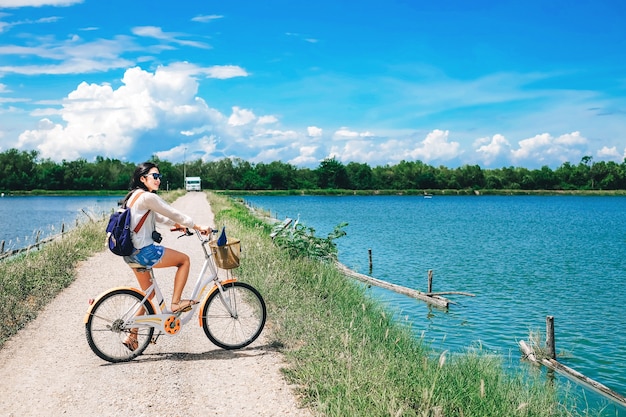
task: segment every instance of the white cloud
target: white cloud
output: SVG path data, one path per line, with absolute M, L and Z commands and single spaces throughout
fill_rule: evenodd
M 37 46 L 0 45 L 0 56 L 15 56 L 20 58 L 11 61 L 21 63 L 23 58 L 27 58 L 26 63 L 33 57 L 42 63 L 0 66 L 0 73 L 11 73 L 27 75 L 92 73 L 107 71 L 111 69 L 128 68 L 134 64 L 130 61 L 121 57 L 126 50 L 134 50 L 138 48 L 128 37 L 119 37 L 114 40 L 105 40 L 101 39 L 91 42 L 79 42 L 74 38 L 66 39 L 60 42 L 52 41 L 46 41 Z
M 26 45 L 4 44 L 0 45 L 0 57 L 7 56 L 14 59 L 4 60 L 13 64 L 0 66 L 0 75 L 3 73 L 29 75 L 87 74 L 108 71 L 112 69 L 129 68 L 143 60 L 153 61 L 152 57 L 147 56 L 124 58 L 137 53 L 152 53 L 156 54 L 173 47 L 161 44 L 151 45 L 141 45 L 137 43 L 137 39 L 130 36 L 119 35 L 111 39 L 98 39 L 86 41 L 76 34 L 60 41 L 50 37 L 42 39 L 36 46 Z M 173 69 L 176 65 L 182 67 L 186 65 L 189 71 L 209 78 L 226 79 L 237 77 L 245 77 L 249 75 L 245 69 L 235 65 L 216 65 L 204 67 L 182 62 L 171 65 Z M 155 27 L 134 28 L 139 35 L 163 42 L 206 49 L 208 45 L 192 41 L 182 40 L 177 37 L 184 36 L 177 33 L 166 33 Z
M 259 155 L 287 152 L 287 157 L 295 156 L 297 149 L 290 149 L 291 145 L 300 141 L 300 135 L 293 131 L 276 129 L 267 130 L 266 126 L 278 123 L 278 119 L 272 115 L 256 116 L 251 110 L 233 106 L 231 116 L 226 116 L 208 106 L 204 100 L 197 96 L 198 84 L 195 76 L 202 73 L 202 69 L 186 63 L 178 63 L 165 67 L 159 67 L 153 74 L 138 67 L 128 69 L 123 76 L 121 86 L 115 89 L 107 83 L 95 84 L 82 83 L 56 106 L 36 110 L 39 115 L 46 115 L 36 128 L 24 131 L 19 135 L 17 147 L 23 149 L 37 149 L 41 157 L 55 160 L 85 158 L 99 156 L 124 158 L 133 153 L 141 153 L 143 159 L 154 153 L 165 156 L 181 156 L 181 149 L 187 148 L 187 155 L 200 155 L 203 159 L 235 156 L 250 160 Z
M 215 66 L 209 67 L 203 70 L 203 72 L 206 76 L 210 78 L 225 79 L 237 77 L 244 76 L 244 77 L 249 75 L 246 70 L 238 66 L 230 65 L 225 65 L 223 66 Z
M 273 124 L 278 122 L 278 120 L 275 116 L 271 115 L 266 115 L 268 116 L 262 116 L 258 118 L 257 123 L 258 124 L 260 125 Z
M 406 150 L 406 155 L 411 159 L 418 159 L 424 162 L 441 161 L 449 161 L 461 155 L 460 142 L 448 142 L 449 130 L 444 131 L 436 129 L 429 133 L 417 148 Z
M 585 137 L 581 136 L 580 132 L 572 132 L 555 138 L 551 134 L 545 133 L 519 141 L 519 149 L 512 150 L 511 154 L 511 158 L 514 163 L 524 166 L 542 164 L 550 165 L 556 161 L 561 163 L 566 162 L 578 162 L 587 151 L 586 146 L 588 141 Z
M 305 165 L 310 165 L 314 164 L 319 161 L 315 155 L 318 149 L 318 146 L 303 146 L 299 148 L 299 154 L 295 157 L 289 160 L 288 163 L 298 166 Z
M 256 117 L 252 111 L 246 109 L 242 109 L 236 106 L 232 108 L 232 113 L 228 120 L 228 124 L 232 126 L 240 126 L 248 124 L 256 120 Z
M 311 126 L 307 127 L 307 132 L 308 136 L 313 137 L 318 137 L 322 136 L 323 130 L 320 128 L 314 126 Z
M 364 138 L 373 136 L 373 134 L 369 132 L 360 132 L 352 131 L 345 127 L 343 127 L 336 131 L 334 135 L 334 139 L 341 140 L 355 138 Z
M 194 47 L 202 49 L 211 49 L 211 46 L 202 42 L 180 39 L 186 35 L 182 33 L 172 32 L 163 32 L 160 27 L 152 26 L 140 26 L 132 28 L 132 33 L 138 36 L 152 38 L 170 43 L 178 44 L 178 45 Z
M 334 137 L 339 139 L 354 138 L 359 136 L 358 132 L 348 130 L 346 127 L 341 128 L 335 132 Z
M 477 139 L 474 143 L 474 147 L 476 148 L 476 152 L 481 160 L 483 165 L 487 166 L 491 165 L 496 161 L 502 158 L 508 158 L 511 148 L 510 144 L 502 134 L 496 134 L 491 139 L 487 137 Z
M 213 154 L 217 149 L 217 141 L 214 135 L 203 136 L 194 141 L 183 143 L 169 150 L 154 153 L 161 159 L 172 161 L 186 161 L 198 159 L 192 155 L 201 155 L 201 159 L 207 160 L 207 155 Z
M 92 84 L 82 83 L 68 95 L 59 112 L 64 123 L 54 123 L 48 119 L 42 119 L 37 129 L 28 130 L 19 135 L 18 148 L 38 149 L 42 157 L 58 160 L 99 155 L 114 157 L 125 157 L 143 133 L 159 129 L 167 129 L 170 125 L 181 124 L 196 119 L 211 118 L 211 113 L 204 102 L 196 100 L 197 84 L 194 79 L 162 67 L 153 74 L 137 68 L 127 70 L 122 80 L 122 85 L 116 91 L 108 84 Z
M 83 2 L 83 0 L 0 0 L 0 8 L 6 7 L 7 8 L 33 7 L 52 6 L 62 7 L 69 6 Z
M 333 145 L 328 153 L 328 157 L 335 157 L 343 163 L 378 160 L 381 155 L 381 151 L 376 144 L 370 141 L 353 140 L 349 140 L 341 146 Z
M 602 159 L 609 160 L 616 162 L 622 163 L 626 157 L 626 147 L 621 155 L 616 146 L 610 147 L 605 146 L 596 152 L 597 156 Z
M 215 20 L 221 19 L 225 16 L 221 15 L 200 15 L 191 19 L 192 21 L 199 22 L 203 23 L 208 22 Z

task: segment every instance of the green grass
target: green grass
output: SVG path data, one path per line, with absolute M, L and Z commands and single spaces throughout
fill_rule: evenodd
M 35 318 L 40 310 L 75 279 L 75 269 L 79 261 L 86 259 L 95 252 L 103 249 L 105 221 L 101 220 L 84 224 L 72 230 L 45 246 L 40 250 L 31 251 L 0 262 L 0 315 L 3 319 L 3 324 L 0 328 L 0 347 L 13 335 L 30 321 Z
M 579 416 L 568 403 L 570 399 L 558 395 L 554 386 L 543 378 L 541 373 L 505 371 L 505 358 L 486 354 L 478 349 L 470 349 L 464 354 L 452 355 L 434 352 L 415 336 L 408 323 L 398 322 L 378 303 L 368 296 L 363 286 L 343 276 L 329 263 L 316 261 L 306 257 L 293 258 L 276 247 L 268 237 L 270 227 L 250 215 L 242 204 L 233 204 L 221 196 L 211 195 L 211 204 L 219 226 L 225 224 L 230 235 L 241 239 L 243 252 L 241 266 L 236 272 L 239 278 L 256 286 L 263 295 L 268 305 L 269 323 L 264 333 L 270 337 L 270 345 L 279 348 L 285 355 L 288 365 L 284 372 L 288 379 L 298 386 L 299 399 L 320 416 L 491 416 Z

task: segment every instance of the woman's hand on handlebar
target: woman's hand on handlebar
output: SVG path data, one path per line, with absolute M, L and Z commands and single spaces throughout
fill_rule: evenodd
M 210 227 L 199 225 L 194 225 L 193 229 L 197 231 L 201 234 L 206 236 L 213 232 L 213 229 Z
M 193 229 L 191 229 L 179 224 L 176 224 L 169 230 L 174 231 L 180 231 L 185 233 L 185 234 L 189 235 L 193 234 L 193 231 L 197 231 L 201 234 L 203 235 L 207 235 L 215 231 L 210 227 L 194 224 Z
M 193 235 L 193 230 L 192 232 L 189 228 L 177 224 L 169 230 L 176 233 L 178 231 L 183 233 L 180 237 L 185 236 L 189 236 Z

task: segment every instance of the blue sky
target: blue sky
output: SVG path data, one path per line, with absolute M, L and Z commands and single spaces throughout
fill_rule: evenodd
M 300 167 L 316 167 L 323 158 L 334 157 L 344 163 L 361 162 L 375 166 L 418 160 L 438 167 L 477 164 L 485 168 L 557 166 L 566 161 L 577 164 L 584 155 L 596 160 L 622 162 L 626 156 L 626 2 L 602 0 L 463 1 L 380 0 L 299 2 L 291 0 L 237 1 L 0 0 L 0 149 L 38 150 L 40 157 L 57 161 L 100 156 L 140 162 L 155 154 L 174 163 L 201 158 L 206 161 L 235 157 L 256 163 L 282 160 Z

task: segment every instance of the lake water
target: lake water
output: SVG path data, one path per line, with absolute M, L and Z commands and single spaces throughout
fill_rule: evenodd
M 528 340 L 530 330 L 545 333 L 546 315 L 554 316 L 556 347 L 561 362 L 621 394 L 626 395 L 626 322 L 624 312 L 626 304 L 626 197 L 528 196 L 435 196 L 430 199 L 412 196 L 333 197 L 301 196 L 278 197 L 246 196 L 245 201 L 254 206 L 271 210 L 273 216 L 279 219 L 299 217 L 301 222 L 315 229 L 317 236 L 324 237 L 340 222 L 348 222 L 347 235 L 337 240 L 340 261 L 355 270 L 397 284 L 426 291 L 428 270 L 434 270 L 433 291 L 461 291 L 471 293 L 476 297 L 453 295 L 446 296 L 456 302 L 446 311 L 428 306 L 423 302 L 374 287 L 370 292 L 386 304 L 402 319 L 408 318 L 417 332 L 437 350 L 462 351 L 470 346 L 480 345 L 484 350 L 504 355 L 516 364 L 519 356 L 518 340 Z M 626 416 L 626 410 L 609 402 L 606 415 Z M 604 400 L 592 393 L 584 392 L 592 405 Z M 369 274 L 368 249 L 372 249 L 373 269 Z
M 5 241 L 5 250 L 21 248 L 36 242 L 37 231 L 41 232 L 40 238 L 61 233 L 62 224 L 65 224 L 65 231 L 75 227 L 77 221 L 82 222 L 90 220 L 84 212 L 97 216 L 101 216 L 105 213 L 110 213 L 112 209 L 116 207 L 120 196 L 85 197 L 79 196 L 6 196 L 0 197 L 0 242 Z

